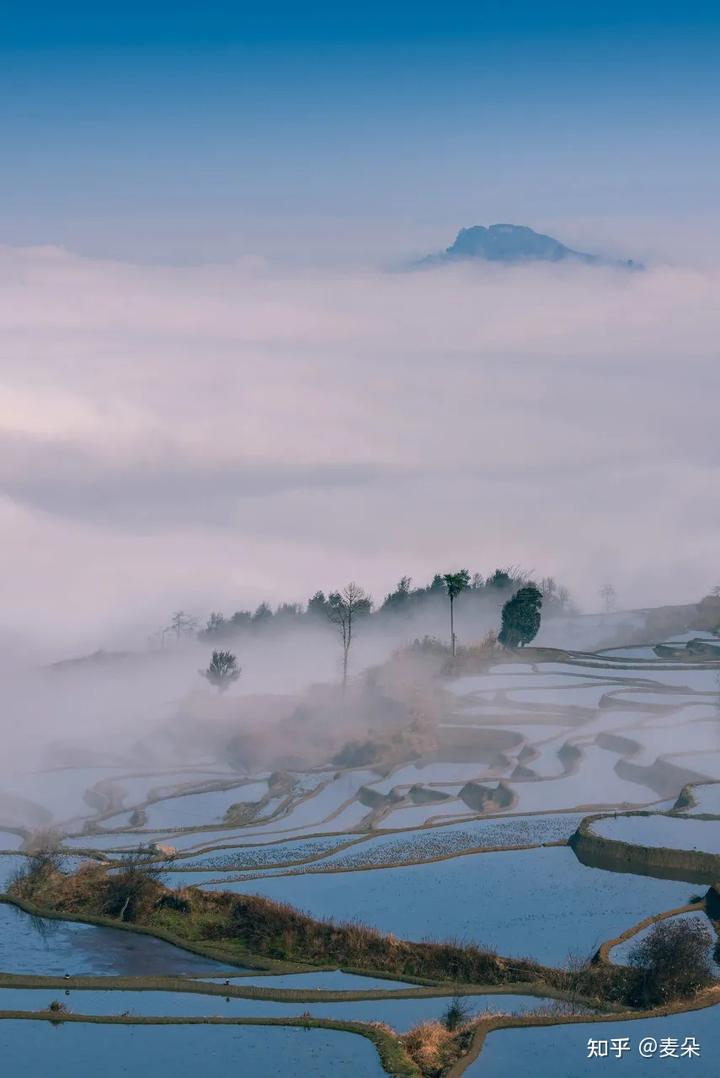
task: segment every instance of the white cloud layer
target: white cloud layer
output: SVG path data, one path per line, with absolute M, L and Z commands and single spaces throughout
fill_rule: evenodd
M 561 577 L 590 608 L 604 579 L 614 580 L 626 606 L 698 597 L 720 580 L 720 528 L 718 410 L 719 271 L 660 268 L 636 275 L 579 267 L 452 267 L 414 273 L 271 271 L 260 261 L 190 268 L 139 266 L 78 258 L 56 249 L 0 249 L 0 519 L 5 539 L 2 621 L 10 628 L 89 643 L 96 633 L 152 623 L 171 607 L 224 608 L 297 597 L 356 578 L 380 596 L 404 572 L 422 580 L 436 570 L 462 565 L 483 571 L 511 562 Z

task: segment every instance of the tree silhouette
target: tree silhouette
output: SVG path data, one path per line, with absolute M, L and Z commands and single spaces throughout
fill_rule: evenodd
M 599 594 L 603 600 L 605 612 L 613 612 L 617 607 L 617 593 L 613 583 L 606 583 L 601 588 Z
M 455 599 L 461 592 L 469 587 L 470 583 L 470 575 L 467 569 L 463 569 L 453 573 L 444 574 L 442 578 L 449 599 L 450 609 L 450 622 L 451 652 L 454 657 L 456 648 L 456 639 L 454 629 L 454 603 Z
M 349 654 L 352 642 L 355 623 L 358 617 L 369 614 L 372 605 L 372 601 L 364 589 L 352 581 L 340 592 L 331 593 L 328 598 L 328 616 L 331 622 L 337 626 L 340 633 L 343 650 L 343 673 L 342 684 L 344 693 L 347 685 Z
M 524 646 L 532 641 L 537 634 L 541 621 L 542 593 L 535 585 L 528 585 L 518 590 L 515 595 L 504 604 L 502 611 L 502 627 L 498 637 L 499 642 L 506 647 L 513 647 Z
M 225 692 L 241 675 L 241 669 L 235 656 L 230 651 L 220 650 L 213 650 L 211 662 L 205 671 L 200 669 L 199 673 L 203 677 L 221 693 Z
M 189 614 L 182 610 L 178 610 L 172 616 L 167 630 L 174 632 L 177 642 L 182 635 L 190 635 L 197 629 L 197 618 Z

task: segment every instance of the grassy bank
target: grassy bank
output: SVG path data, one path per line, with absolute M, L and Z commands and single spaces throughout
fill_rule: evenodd
M 70 876 L 62 873 L 50 862 L 36 864 L 33 871 L 13 884 L 12 898 L 34 912 L 147 932 L 219 961 L 272 969 L 333 967 L 356 970 L 430 984 L 504 986 L 513 985 L 519 991 L 531 986 L 590 1000 L 602 1005 L 623 1002 L 629 994 L 631 975 L 627 969 L 590 963 L 575 971 L 558 970 L 527 959 L 509 959 L 478 947 L 450 942 L 416 942 L 398 939 L 359 924 L 315 920 L 290 906 L 252 895 L 184 889 L 170 891 L 144 865 L 134 864 L 121 871 L 111 872 L 98 863 L 89 863 Z

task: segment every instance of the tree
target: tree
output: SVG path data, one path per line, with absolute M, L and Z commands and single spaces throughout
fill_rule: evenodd
M 386 597 L 381 608 L 383 612 L 390 611 L 396 612 L 403 611 L 407 611 L 410 600 L 411 592 L 411 578 L 407 576 L 403 576 L 398 583 L 394 592 L 389 593 Z
M 182 609 L 174 613 L 170 620 L 169 631 L 174 632 L 177 642 L 182 635 L 188 635 L 195 631 L 197 624 L 197 618 L 184 612 Z
M 455 996 L 452 1000 L 442 1015 L 441 1021 L 446 1030 L 450 1032 L 454 1032 L 467 1021 L 470 1014 L 470 1006 L 463 998 Z
M 142 847 L 137 851 L 123 856 L 117 869 L 111 874 L 106 874 L 104 899 L 102 912 L 109 916 L 130 922 L 138 919 L 142 910 L 154 906 L 161 888 L 160 884 L 161 870 L 152 851 Z
M 234 632 L 249 628 L 252 622 L 252 615 L 250 611 L 235 611 L 230 619 L 230 623 Z
M 694 917 L 689 919 L 669 918 L 658 922 L 646 937 L 635 944 L 628 957 L 629 965 L 638 971 L 637 1001 L 644 1006 L 652 1006 L 680 997 L 690 996 L 709 983 L 712 979 L 710 956 L 713 943 L 713 935 L 700 918 Z
M 221 693 L 225 692 L 241 675 L 241 670 L 236 658 L 230 651 L 220 650 L 213 650 L 211 662 L 205 671 L 200 670 L 199 674 L 203 677 Z
M 453 573 L 444 574 L 442 578 L 449 599 L 450 609 L 450 623 L 451 651 L 453 656 L 455 655 L 456 645 L 456 641 L 454 629 L 454 601 L 457 596 L 470 585 L 470 575 L 467 569 L 463 569 Z
M 542 593 L 535 585 L 529 585 L 519 589 L 504 605 L 502 609 L 502 627 L 498 637 L 499 642 L 506 647 L 512 647 L 523 646 L 531 642 L 537 634 L 541 621 Z
M 491 576 L 487 578 L 486 587 L 495 588 L 499 590 L 507 590 L 513 586 L 513 579 L 510 573 L 506 570 L 500 569 L 496 569 Z
M 599 592 L 600 596 L 603 600 L 605 612 L 609 613 L 615 610 L 617 606 L 617 593 L 614 585 L 610 583 L 606 583 L 601 588 Z
M 202 637 L 219 637 L 226 634 L 228 626 L 225 618 L 223 614 L 219 612 L 211 612 L 205 628 L 200 635 Z
M 323 591 L 319 590 L 309 600 L 307 606 L 307 614 L 312 617 L 316 617 L 321 616 L 328 617 L 328 602 Z
M 273 613 L 271 608 L 267 602 L 261 602 L 252 616 L 252 623 L 255 628 L 269 623 L 273 617 Z
M 369 613 L 372 605 L 372 601 L 363 588 L 351 581 L 341 592 L 331 593 L 328 598 L 328 616 L 331 622 L 337 626 L 341 636 L 343 651 L 343 673 L 342 684 L 344 693 L 347 686 L 347 682 L 349 655 L 356 619 Z

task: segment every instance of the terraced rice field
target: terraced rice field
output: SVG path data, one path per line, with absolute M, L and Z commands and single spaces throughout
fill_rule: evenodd
M 67 871 L 77 866 L 72 853 L 85 848 L 112 859 L 140 846 L 153 848 L 167 885 L 261 894 L 336 921 L 358 920 L 406 939 L 456 939 L 557 966 L 584 957 L 647 917 L 685 904 L 697 888 L 688 883 L 586 868 L 565 844 L 589 810 L 607 810 L 598 832 L 630 842 L 720 853 L 717 822 L 695 819 L 700 813 L 720 813 L 720 783 L 692 787 L 697 803 L 672 816 L 614 817 L 626 806 L 672 809 L 689 774 L 720 778 L 718 670 L 702 663 L 659 660 L 649 642 L 559 662 L 496 662 L 485 672 L 446 684 L 449 711 L 438 728 L 438 751 L 390 767 L 297 771 L 248 826 L 222 825 L 229 805 L 268 799 L 268 773 L 244 776 L 215 765 L 132 773 L 125 767 L 82 768 L 0 778 L 0 825 L 21 830 L 0 832 L 0 890 L 27 861 L 18 851 L 37 827 L 55 825 L 62 831 Z M 414 984 L 334 969 L 278 974 L 231 968 L 144 935 L 68 922 L 38 920 L 0 903 L 0 971 L 41 975 L 181 975 L 188 979 L 185 992 L 33 988 L 15 985 L 0 989 L 1 1008 L 37 1010 L 59 995 L 75 1014 L 290 1019 L 306 1012 L 320 1019 L 387 1023 L 399 1031 L 442 1014 L 449 998 L 432 995 L 402 998 Z M 72 1078 L 101 1050 L 107 1078 L 149 1067 L 161 1078 L 195 1062 L 207 1078 L 227 1073 L 228 1059 L 241 1060 L 246 1073 L 273 1073 L 274 1061 L 282 1057 L 285 1075 L 383 1075 L 375 1046 L 361 1036 L 336 1030 L 254 1026 L 130 1026 L 32 1023 L 32 1037 L 21 1037 L 28 1024 L 0 1020 L 0 1049 L 9 1074 L 53 1035 L 65 1058 L 75 1060 Z M 587 1071 L 584 1046 L 595 1025 L 563 1025 L 493 1032 L 467 1075 L 496 1077 L 531 1072 L 581 1078 Z M 542 997 L 475 993 L 466 1000 L 474 1013 L 553 1011 L 562 1019 L 564 1005 Z M 304 1001 L 204 996 L 196 990 L 198 982 L 310 994 Z M 662 1020 L 663 1036 L 676 1028 L 710 1039 L 713 1010 Z M 370 992 L 398 993 L 397 999 L 312 1000 L 312 992 Z M 113 786 L 113 816 L 89 792 L 99 783 Z M 627 1035 L 628 1025 L 611 1021 L 603 1035 Z M 629 943 L 613 949 L 612 960 L 623 962 Z M 146 812 L 143 827 L 131 826 L 138 806 Z M 122 1071 L 113 1057 L 113 1044 L 123 1045 Z M 691 1061 L 694 1075 L 712 1074 Z M 634 1022 L 633 1038 L 645 1025 Z

